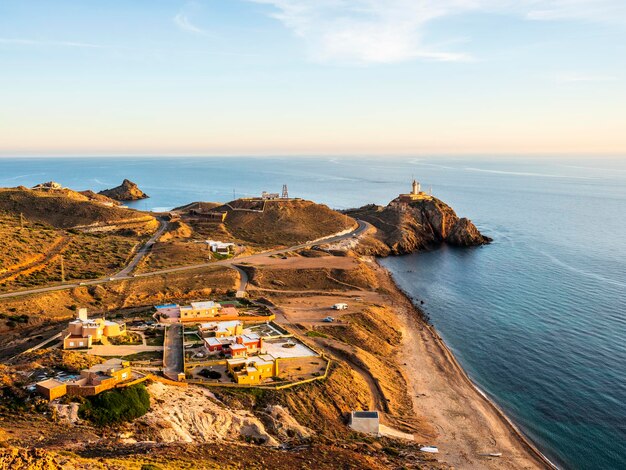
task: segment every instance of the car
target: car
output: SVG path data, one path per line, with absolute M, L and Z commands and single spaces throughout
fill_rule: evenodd
M 330 316 L 328 316 L 323 319 L 322 318 L 322 322 L 334 322 L 334 318 Z
M 81 282 L 80 281 L 79 286 L 84 286 L 88 283 L 84 282 Z
M 115 277 L 111 277 L 110 276 L 109 281 L 114 281 L 115 279 Z
M 348 308 L 348 304 L 346 303 L 337 303 L 332 306 L 332 309 L 337 310 L 345 310 Z

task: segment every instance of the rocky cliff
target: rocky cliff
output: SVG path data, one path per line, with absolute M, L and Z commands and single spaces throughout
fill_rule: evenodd
M 376 241 L 381 243 L 367 243 L 363 246 L 372 248 L 377 253 L 367 253 L 382 255 L 393 254 L 397 255 L 410 253 L 421 250 L 432 248 L 443 243 L 455 246 L 475 246 L 489 243 L 491 239 L 481 234 L 472 222 L 465 218 L 459 218 L 452 208 L 437 198 L 431 197 L 405 203 L 397 199 L 386 206 L 369 205 L 347 211 L 351 217 L 364 220 L 368 222 L 377 228 Z
M 114 188 L 109 189 L 101 191 L 97 194 L 103 195 L 109 198 L 119 201 L 130 201 L 144 199 L 150 197 L 140 190 L 136 184 L 125 178 L 121 185 Z

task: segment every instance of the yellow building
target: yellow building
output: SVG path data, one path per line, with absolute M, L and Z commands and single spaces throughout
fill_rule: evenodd
M 36 392 L 41 395 L 49 401 L 51 401 L 62 396 L 64 396 L 67 392 L 67 387 L 65 382 L 62 382 L 56 379 L 47 379 L 36 384 Z
M 245 358 L 227 359 L 227 370 L 232 373 L 237 384 L 248 385 L 255 385 L 259 384 L 265 379 L 278 376 L 278 359 L 268 354 Z
M 87 315 L 87 309 L 82 308 L 78 310 L 77 318 L 68 323 L 68 334 L 64 337 L 63 349 L 76 349 L 91 348 L 93 341 L 100 341 L 104 337 L 114 337 L 126 334 L 125 324 L 106 320 L 103 318 L 97 318 L 89 319 Z
M 407 194 L 400 194 L 399 197 L 400 202 L 410 203 L 410 202 L 423 199 L 431 199 L 432 196 L 422 191 L 421 190 L 420 183 L 413 179 L 412 186 L 412 191 Z
M 243 332 L 243 322 L 236 320 L 228 321 L 204 323 L 200 325 L 199 330 L 203 336 L 209 336 L 213 334 L 216 338 L 220 338 L 241 335 Z
M 198 320 L 208 318 L 212 318 L 218 315 L 220 305 L 212 301 L 206 301 L 202 302 L 193 302 L 188 306 L 180 306 L 180 321 L 187 321 Z
M 80 372 L 80 378 L 66 382 L 62 382 L 56 379 L 51 379 L 45 380 L 36 384 L 36 391 L 45 398 L 51 400 L 67 395 L 72 396 L 91 396 L 113 388 L 119 383 L 127 381 L 132 378 L 132 371 L 129 362 L 119 359 L 110 359 L 101 364 L 97 364 Z

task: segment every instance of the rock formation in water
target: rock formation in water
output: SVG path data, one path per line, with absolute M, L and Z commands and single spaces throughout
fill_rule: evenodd
M 121 185 L 114 188 L 101 191 L 97 193 L 103 195 L 115 200 L 120 201 L 131 201 L 143 199 L 150 197 L 139 189 L 137 185 L 129 180 L 125 178 Z
M 492 240 L 481 234 L 474 224 L 467 218 L 459 218 L 452 208 L 437 198 L 428 196 L 408 202 L 403 201 L 401 197 L 394 200 L 386 206 L 369 205 L 347 211 L 351 217 L 366 221 L 377 228 L 376 240 L 364 244 L 365 249 L 373 252 L 367 254 L 387 255 L 391 254 L 400 255 L 431 248 L 444 243 L 455 246 L 476 246 L 488 243 Z

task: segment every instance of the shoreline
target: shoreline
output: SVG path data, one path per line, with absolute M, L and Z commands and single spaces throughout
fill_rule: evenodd
M 410 295 L 401 288 L 395 280 L 392 272 L 380 264 L 378 256 L 373 258 L 377 267 L 383 271 L 388 277 L 395 289 L 396 293 L 409 308 L 412 319 L 421 325 L 436 345 L 441 355 L 471 389 L 478 398 L 490 408 L 504 425 L 515 439 L 527 453 L 546 468 L 554 470 L 561 470 L 558 466 L 547 457 L 537 446 L 515 423 L 502 409 L 495 401 L 472 380 L 434 326 L 426 322 L 423 311 L 412 300 Z M 410 377 L 410 373 L 405 365 L 405 373 Z

